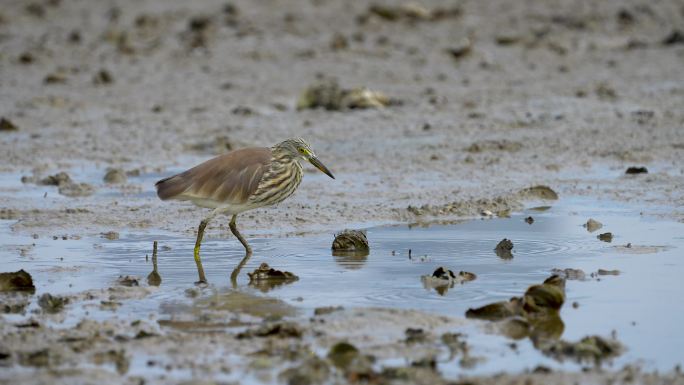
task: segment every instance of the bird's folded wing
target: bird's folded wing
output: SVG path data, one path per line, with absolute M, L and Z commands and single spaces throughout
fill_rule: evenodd
M 211 159 L 195 167 L 177 175 L 156 182 L 158 196 L 163 200 L 169 199 L 192 200 L 198 199 L 205 200 L 213 200 L 225 204 L 241 204 L 246 202 L 251 194 L 255 192 L 263 175 L 267 172 L 272 157 L 270 148 L 248 148 L 231 152 Z

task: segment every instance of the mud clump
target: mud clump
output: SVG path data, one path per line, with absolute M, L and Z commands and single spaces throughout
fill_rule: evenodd
M 297 324 L 293 322 L 267 322 L 254 329 L 250 329 L 237 334 L 237 339 L 243 339 L 257 337 L 267 337 L 290 338 L 301 338 L 303 334 L 302 328 Z
M 469 309 L 466 313 L 466 318 L 472 318 L 490 320 L 501 320 L 512 317 L 519 316 L 528 320 L 534 320 L 557 315 L 565 300 L 565 280 L 561 277 L 557 275 L 552 275 L 541 284 L 530 286 L 522 297 L 514 297 L 507 301 L 493 303 L 479 308 Z
M 105 69 L 103 69 L 99 71 L 93 76 L 93 84 L 96 85 L 108 85 L 113 83 L 114 81 L 113 77 L 109 71 Z
M 108 184 L 125 184 L 127 181 L 127 176 L 125 172 L 121 169 L 117 168 L 110 168 L 103 177 L 103 181 Z
M 332 111 L 337 111 L 355 109 L 381 108 L 389 106 L 401 104 L 398 100 L 391 99 L 383 93 L 365 88 L 342 89 L 335 80 L 327 80 L 321 82 L 306 89 L 300 96 L 296 106 L 297 110 L 322 108 Z
M 59 173 L 45 177 L 38 182 L 39 185 L 57 186 L 61 186 L 66 185 L 73 183 L 71 177 L 65 172 L 59 172 Z
M 335 238 L 332 244 L 332 248 L 333 252 L 350 252 L 369 253 L 369 243 L 365 232 L 357 230 L 345 230 L 340 233 L 335 235 Z
M 512 249 L 514 248 L 513 242 L 510 240 L 505 238 L 499 242 L 496 246 L 494 250 L 496 255 L 503 259 L 513 259 Z
M 273 269 L 267 263 L 263 263 L 252 272 L 247 274 L 249 278 L 249 285 L 257 288 L 263 292 L 267 292 L 276 287 L 297 281 L 299 277 L 290 272 Z
M 37 184 L 49 186 L 57 186 L 59 194 L 69 197 L 80 197 L 92 195 L 94 192 L 94 188 L 90 185 L 86 183 L 75 183 L 66 172 L 60 172 L 38 180 Z M 35 178 L 29 177 L 22 177 L 22 183 L 30 183 L 35 182 Z
M 0 273 L 0 292 L 11 292 L 15 291 L 20 292 L 27 292 L 31 293 L 35 292 L 35 287 L 31 275 L 27 272 L 22 269 L 16 272 L 8 272 Z
M 60 312 L 63 310 L 65 305 L 69 303 L 68 298 L 59 296 L 54 296 L 48 293 L 44 293 L 38 300 L 38 304 L 44 312 L 51 314 L 55 314 Z
M 0 299 L 0 314 L 12 314 L 23 313 L 28 305 L 30 304 L 30 296 L 23 293 L 3 293 Z
M 467 152 L 474 153 L 479 153 L 485 151 L 500 151 L 517 152 L 524 146 L 520 143 L 507 140 L 487 140 L 473 143 L 468 147 L 466 149 Z
M 629 175 L 642 174 L 648 173 L 648 169 L 647 168 L 642 166 L 641 167 L 631 166 L 633 167 L 628 167 L 625 172 L 625 174 Z
M 127 373 L 129 369 L 130 365 L 130 358 L 126 354 L 125 350 L 112 350 L 114 349 L 102 352 L 97 352 L 93 355 L 92 360 L 96 365 L 112 364 L 115 366 L 116 370 L 119 375 L 123 375 Z
M 425 289 L 435 289 L 440 295 L 444 295 L 449 289 L 454 287 L 455 284 L 462 284 L 466 282 L 472 281 L 477 278 L 476 274 L 464 271 L 460 271 L 457 275 L 451 270 L 444 267 L 439 267 L 430 275 L 421 276 L 421 280 Z
M 610 243 L 613 239 L 613 235 L 611 232 L 608 232 L 597 235 L 597 239 L 599 239 L 601 241 Z
M 671 33 L 662 40 L 662 44 L 666 46 L 670 46 L 680 44 L 684 44 L 684 32 L 683 32 L 679 30 L 673 30 Z
M 525 218 L 525 222 L 530 225 L 532 225 L 534 222 L 534 218 L 531 216 L 529 216 Z
M 455 45 L 446 49 L 446 53 L 450 55 L 454 59 L 459 60 L 469 55 L 473 50 L 473 44 L 471 40 L 465 37 L 458 41 Z
M 584 271 L 580 269 L 575 269 L 569 268 L 563 269 L 553 268 L 552 273 L 556 274 L 568 280 L 581 280 L 579 281 L 585 280 L 586 276 Z
M 593 232 L 603 227 L 602 223 L 591 218 L 582 226 L 585 227 L 589 232 Z
M 8 119 L 4 117 L 3 117 L 1 118 L 0 119 L 0 132 L 5 131 L 9 132 L 10 131 L 17 131 L 20 129 L 13 122 Z
M 523 297 L 523 308 L 527 314 L 551 313 L 557 314 L 564 302 L 565 298 L 565 280 L 557 275 L 553 275 L 540 285 L 534 285 L 528 288 Z
M 482 319 L 492 321 L 501 320 L 519 315 L 521 314 L 522 306 L 522 299 L 518 297 L 514 297 L 508 301 L 504 301 L 493 303 L 477 308 L 468 309 L 465 314 L 467 318 Z
M 279 374 L 279 379 L 289 385 L 309 385 L 326 383 L 331 373 L 328 362 L 316 356 L 314 356 L 306 360 L 300 365 L 285 370 Z
M 527 188 L 526 188 L 519 191 L 518 194 L 522 199 L 532 199 L 553 200 L 557 200 L 559 197 L 555 191 L 549 187 L 544 185 L 539 185 Z
M 135 287 L 140 286 L 139 279 L 140 278 L 133 276 L 127 275 L 125 276 L 121 276 L 117 279 L 116 283 L 121 286 L 131 287 Z
M 115 231 L 108 231 L 110 232 L 105 232 L 100 234 L 101 237 L 105 239 L 111 240 L 115 240 L 119 239 L 119 233 Z
M 325 307 L 319 307 L 314 309 L 314 315 L 318 316 L 330 314 L 334 312 L 343 310 L 343 306 L 327 306 Z
M 615 275 L 615 276 L 620 274 L 620 271 L 618 270 L 612 270 L 598 269 L 597 274 L 601 276 L 610 275 Z
M 612 339 L 608 339 L 598 336 L 587 336 L 576 342 L 569 342 L 561 340 L 557 341 L 547 341 L 541 350 L 544 354 L 560 361 L 567 359 L 572 359 L 580 363 L 587 362 L 592 362 L 598 365 L 603 361 L 620 355 L 624 349 L 622 345 L 619 341 Z
M 372 17 L 382 20 L 392 22 L 404 21 L 412 23 L 417 22 L 432 22 L 439 21 L 451 18 L 457 18 L 461 16 L 463 12 L 461 8 L 457 7 L 447 8 L 437 8 L 429 9 L 418 3 L 407 3 L 396 6 L 372 4 L 364 14 L 360 15 L 357 19 L 359 23 L 365 23 Z

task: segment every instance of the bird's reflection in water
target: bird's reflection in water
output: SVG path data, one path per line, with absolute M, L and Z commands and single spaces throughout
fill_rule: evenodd
M 158 272 L 157 257 L 157 245 L 158 247 L 157 241 L 153 241 L 153 248 L 152 259 L 153 269 L 151 273 L 147 277 L 147 281 L 149 285 L 154 286 L 160 286 L 162 279 Z

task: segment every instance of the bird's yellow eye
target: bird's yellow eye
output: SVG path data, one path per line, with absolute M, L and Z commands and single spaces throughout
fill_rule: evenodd
M 304 155 L 305 155 L 309 152 L 307 150 L 303 148 L 299 148 L 299 152 Z

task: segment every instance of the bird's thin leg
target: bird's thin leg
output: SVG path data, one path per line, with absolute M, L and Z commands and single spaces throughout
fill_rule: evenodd
M 252 255 L 252 251 L 251 247 L 246 240 L 240 233 L 237 228 L 236 222 L 237 214 L 233 215 L 229 225 L 231 231 L 242 244 L 245 248 L 246 253 L 245 256 L 231 274 L 231 282 L 233 287 L 237 287 L 237 277 L 240 271 Z
M 203 219 L 199 225 L 196 243 L 194 249 L 194 258 L 197 266 L 199 277 L 199 281 L 196 283 L 206 283 L 207 281 L 204 272 L 199 253 L 200 249 L 201 242 L 203 237 L 204 231 L 208 223 L 208 219 Z
M 236 214 L 234 215 L 233 215 L 229 225 L 231 232 L 235 235 L 245 248 L 246 252 L 246 255 L 252 255 L 252 249 L 245 238 L 241 235 L 237 228 L 236 222 L 237 214 Z
M 210 215 L 201 221 L 198 230 L 196 243 L 194 249 L 194 258 L 197 266 L 199 277 L 199 281 L 196 283 L 205 283 L 207 282 L 201 261 L 199 252 L 205 229 L 209 222 L 218 212 L 218 210 L 214 210 Z

